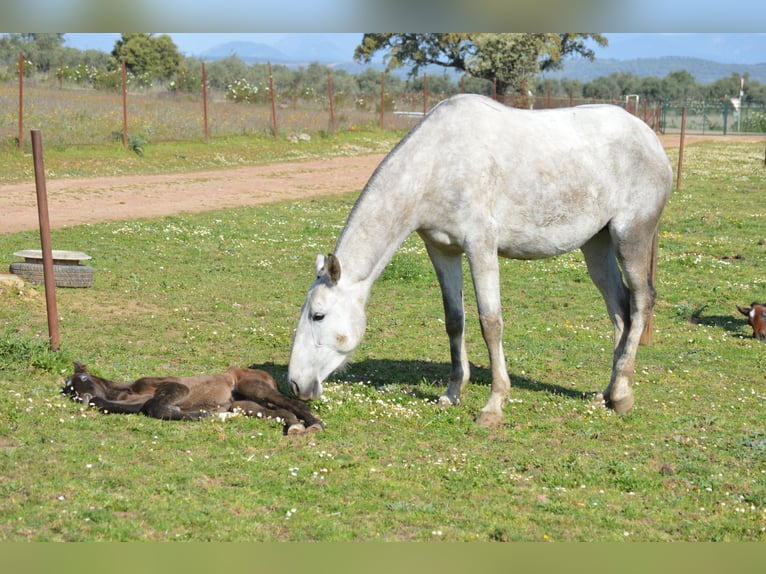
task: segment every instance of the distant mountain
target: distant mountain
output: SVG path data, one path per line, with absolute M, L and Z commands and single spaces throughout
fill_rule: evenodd
M 332 34 L 314 33 L 312 34 L 291 34 L 287 35 L 276 43 L 276 47 L 298 61 L 321 62 L 349 62 L 353 60 L 354 49 L 361 42 L 361 34 L 344 34 L 336 33 Z
M 217 45 L 201 54 L 202 59 L 215 60 L 230 56 L 234 54 L 247 63 L 264 63 L 268 62 L 283 64 L 295 67 L 315 62 L 322 64 L 331 64 L 341 62 L 353 63 L 353 52 L 360 39 L 359 34 L 287 34 L 273 46 L 261 43 L 244 41 L 230 42 Z
M 266 44 L 251 42 L 236 41 L 220 44 L 215 46 L 202 53 L 201 57 L 206 60 L 216 60 L 221 59 L 235 55 L 244 62 L 264 62 L 285 63 L 291 61 L 292 58 L 277 48 Z
M 585 82 L 614 73 L 630 73 L 640 77 L 648 77 L 652 76 L 662 78 L 674 71 L 685 70 L 692 74 L 699 83 L 708 84 L 723 78 L 730 77 L 733 73 L 742 74 L 749 73 L 751 79 L 756 80 L 761 83 L 766 83 L 766 63 L 756 64 L 728 64 L 697 58 L 669 56 L 669 57 L 629 59 L 625 60 L 607 59 L 597 59 L 592 62 L 582 59 L 574 59 L 565 61 L 564 68 L 558 71 L 545 73 L 545 78 L 558 79 L 563 78 L 579 80 Z
M 315 62 L 353 73 L 359 73 L 369 67 L 383 69 L 382 63 L 360 64 L 353 61 L 353 52 L 360 39 L 356 34 L 318 34 L 288 34 L 274 46 L 253 42 L 242 41 L 220 44 L 201 54 L 202 59 L 213 60 L 235 55 L 247 63 L 269 63 L 285 65 L 296 68 Z M 570 59 L 565 61 L 563 69 L 546 73 L 544 77 L 554 79 L 574 79 L 586 82 L 615 73 L 630 73 L 642 78 L 651 76 L 662 78 L 674 71 L 685 70 L 692 74 L 699 83 L 708 84 L 732 75 L 749 73 L 751 79 L 766 84 L 766 63 L 756 64 L 727 64 L 699 58 L 668 56 L 664 57 L 628 59 L 623 60 L 599 58 L 592 62 L 584 59 Z M 444 73 L 445 69 L 438 67 L 428 67 L 427 74 Z M 405 66 L 396 72 L 405 77 L 410 69 Z M 454 71 L 446 69 L 448 75 L 459 77 Z

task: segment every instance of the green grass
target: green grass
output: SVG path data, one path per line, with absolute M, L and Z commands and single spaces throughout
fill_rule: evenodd
M 45 350 L 46 316 L 41 289 L 5 290 L 0 297 L 0 541 L 150 540 L 651 541 L 766 541 L 766 431 L 763 344 L 754 341 L 735 305 L 764 299 L 763 259 L 766 248 L 763 143 L 709 143 L 687 147 L 683 188 L 672 196 L 662 224 L 654 342 L 638 352 L 635 410 L 623 417 L 590 405 L 590 398 L 607 384 L 610 369 L 611 327 L 579 253 L 537 262 L 502 261 L 506 353 L 513 386 L 503 429 L 479 429 L 472 420 L 486 401 L 490 378 L 470 283 L 466 283 L 468 353 L 475 367 L 461 407 L 444 409 L 435 404 L 449 367 L 438 284 L 419 239 L 409 238 L 372 289 L 366 337 L 346 370 L 329 378 L 324 398 L 313 405 L 328 426 L 323 434 L 284 438 L 278 423 L 240 418 L 174 424 L 137 416 L 103 416 L 57 394 L 73 358 L 88 363 L 94 372 L 121 381 L 149 374 L 218 372 L 230 365 L 264 364 L 278 379 L 284 379 L 293 330 L 312 276 L 315 253 L 330 251 L 355 198 L 354 194 L 167 218 L 80 226 L 53 231 L 53 246 L 89 252 L 96 277 L 91 289 L 57 291 L 62 347 L 56 354 Z M 0 252 L 8 254 L 36 243 L 35 232 L 0 236 Z
M 281 161 L 303 160 L 331 156 L 344 156 L 388 152 L 404 133 L 392 130 L 383 131 L 359 129 L 340 133 L 332 137 L 315 136 L 308 142 L 291 143 L 288 139 L 265 136 L 234 136 L 211 139 L 208 143 L 201 141 L 167 142 L 143 142 L 141 154 L 125 149 L 121 142 L 107 145 L 49 145 L 42 132 L 43 152 L 46 175 L 49 179 L 60 178 L 141 174 L 145 175 L 238 167 Z M 16 146 L 0 146 L 0 161 L 4 167 L 0 174 L 0 183 L 34 182 L 34 167 L 30 150 L 21 154 Z

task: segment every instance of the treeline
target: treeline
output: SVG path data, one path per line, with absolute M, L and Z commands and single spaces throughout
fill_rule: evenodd
M 24 74 L 43 82 L 59 82 L 109 90 L 121 87 L 121 62 L 125 60 L 131 89 L 152 89 L 181 92 L 199 92 L 202 87 L 202 60 L 183 56 L 168 35 L 124 34 L 110 54 L 96 50 L 80 50 L 64 46 L 63 34 L 5 34 L 0 37 L 0 81 L 8 81 L 18 77 L 18 60 L 20 51 L 24 56 Z M 691 73 L 679 69 L 662 78 L 637 76 L 631 73 L 615 73 L 585 82 L 579 80 L 536 78 L 533 86 L 523 87 L 537 98 L 573 98 L 578 100 L 621 101 L 628 95 L 638 95 L 642 101 L 679 103 L 686 101 L 720 102 L 739 96 L 740 79 L 737 73 L 708 84 L 699 83 Z M 248 64 L 235 56 L 205 63 L 207 86 L 238 102 L 255 102 L 268 98 L 271 85 L 280 96 L 308 98 L 327 94 L 327 67 L 316 63 L 296 69 L 284 65 Z M 429 92 L 448 94 L 462 91 L 493 95 L 494 84 L 486 80 L 443 73 L 407 78 L 388 72 L 382 79 L 380 71 L 370 68 L 356 74 L 340 69 L 332 69 L 332 89 L 336 97 L 379 94 L 384 80 L 387 95 L 424 90 L 424 81 Z M 743 104 L 766 105 L 766 86 L 746 76 Z

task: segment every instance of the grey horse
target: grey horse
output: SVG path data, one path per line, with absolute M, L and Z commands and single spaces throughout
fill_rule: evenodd
M 610 382 L 596 400 L 622 414 L 635 404 L 632 388 L 638 344 L 651 317 L 655 296 L 650 270 L 656 262 L 656 246 L 660 217 L 672 186 L 672 168 L 660 141 L 647 125 L 617 106 L 597 105 L 538 111 L 512 109 L 481 95 L 458 95 L 440 102 L 381 162 L 355 204 L 331 256 L 317 256 L 316 275 L 301 311 L 290 356 L 287 383 L 291 394 L 306 401 L 322 394 L 322 382 L 347 359 L 365 334 L 365 309 L 372 285 L 401 244 L 414 231 L 423 239 L 441 286 L 452 365 L 447 388 L 439 400 L 443 404 L 457 405 L 470 373 L 464 338 L 462 255 L 467 257 L 474 284 L 483 336 L 489 353 L 492 378 L 490 396 L 475 422 L 484 427 L 495 427 L 503 423 L 503 408 L 509 399 L 510 385 L 502 344 L 503 322 L 500 297 L 498 256 L 527 260 L 551 257 L 580 248 L 590 275 L 602 295 L 614 329 L 613 367 Z

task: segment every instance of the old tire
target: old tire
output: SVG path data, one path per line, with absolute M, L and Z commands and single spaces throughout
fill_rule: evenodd
M 58 287 L 86 288 L 92 285 L 94 272 L 92 267 L 83 265 L 59 265 L 53 264 L 54 278 L 54 284 Z M 10 272 L 18 276 L 31 283 L 40 284 L 44 283 L 43 263 L 15 262 L 10 264 Z

